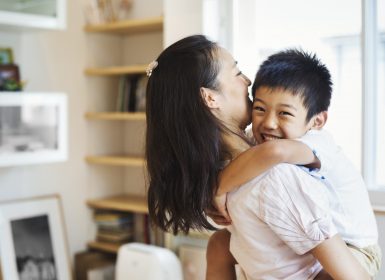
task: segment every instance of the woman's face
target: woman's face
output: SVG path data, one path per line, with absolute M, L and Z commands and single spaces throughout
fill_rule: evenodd
M 248 88 L 251 84 L 251 81 L 241 72 L 237 66 L 237 63 L 229 52 L 220 47 L 217 54 L 220 67 L 220 71 L 218 76 L 219 88 L 219 93 L 218 97 L 219 105 L 219 118 L 229 126 L 244 129 L 251 122 L 251 112 L 252 104 L 248 94 Z

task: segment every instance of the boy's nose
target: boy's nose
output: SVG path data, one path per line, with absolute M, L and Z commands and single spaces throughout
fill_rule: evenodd
M 265 129 L 274 130 L 272 129 L 277 129 L 278 125 L 277 120 L 276 118 L 270 115 L 269 115 L 265 117 L 263 122 L 263 126 Z

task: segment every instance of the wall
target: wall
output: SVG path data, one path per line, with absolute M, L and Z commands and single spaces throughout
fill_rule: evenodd
M 68 1 L 67 7 L 68 17 L 66 31 L 10 31 L 4 28 L 0 29 L 0 45 L 13 47 L 16 63 L 20 66 L 22 79 L 27 81 L 25 91 L 59 91 L 67 94 L 69 112 L 68 116 L 69 142 L 68 161 L 61 163 L 47 164 L 18 167 L 0 168 L 0 199 L 4 200 L 22 198 L 57 193 L 61 195 L 64 209 L 64 214 L 71 256 L 74 252 L 84 249 L 88 238 L 90 214 L 84 203 L 88 194 L 88 168 L 83 159 L 87 150 L 87 124 L 83 117 L 86 107 L 86 82 L 83 72 L 87 61 L 85 35 L 82 29 L 83 25 L 82 1 Z

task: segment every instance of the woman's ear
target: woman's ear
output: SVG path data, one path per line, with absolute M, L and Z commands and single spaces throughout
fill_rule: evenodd
M 202 87 L 201 86 L 200 91 L 202 98 L 207 106 L 211 109 L 215 109 L 219 108 L 218 100 L 218 95 L 215 91 L 208 88 Z
M 328 117 L 328 113 L 327 111 L 323 111 L 313 117 L 312 121 L 312 125 L 311 129 L 318 129 L 318 130 L 322 128 L 326 123 Z

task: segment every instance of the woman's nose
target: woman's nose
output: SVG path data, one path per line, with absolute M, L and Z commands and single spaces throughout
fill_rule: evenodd
M 252 85 L 251 84 L 251 81 L 247 76 L 242 73 L 243 74 L 241 74 L 247 85 L 248 86 Z

